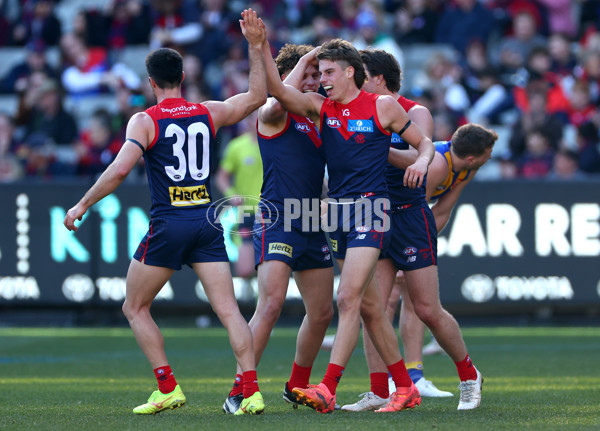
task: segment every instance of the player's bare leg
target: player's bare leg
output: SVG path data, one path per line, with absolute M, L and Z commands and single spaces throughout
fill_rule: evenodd
M 442 306 L 439 298 L 438 273 L 436 266 L 429 266 L 418 270 L 405 272 L 405 277 L 407 281 L 408 291 L 410 299 L 414 308 L 415 315 L 427 326 L 447 353 L 455 362 L 464 359 L 467 354 L 467 350 L 457 322 Z M 418 352 L 414 352 L 415 357 L 419 357 Z
M 333 317 L 333 268 L 322 268 L 302 271 L 295 273 L 295 278 L 304 302 L 306 310 L 306 314 L 299 330 L 296 347 L 295 362 L 302 366 L 312 366 L 318 354 L 323 339 Z
M 156 376 L 159 389 L 153 392 L 147 402 L 134 408 L 133 413 L 138 414 L 155 414 L 168 409 L 173 409 L 185 405 L 186 398 L 176 381 L 168 363 L 164 347 L 164 339 L 158 327 L 150 314 L 150 308 L 153 300 L 174 272 L 172 269 L 147 265 L 132 258 L 128 271 L 126 286 L 126 297 L 122 309 L 129 323 L 138 344 L 150 363 Z
M 150 308 L 155 297 L 173 274 L 174 270 L 167 268 L 147 265 L 132 258 L 127 274 L 126 289 L 126 298 L 122 307 L 123 312 L 129 323 L 138 344 L 154 369 L 168 364 L 164 348 L 164 339 L 160 330 L 150 314 Z
M 297 336 L 295 357 L 292 372 L 289 380 L 285 385 L 283 395 L 284 400 L 296 406 L 301 403 L 292 391 L 296 387 L 304 388 L 308 387 L 313 364 L 317 356 L 324 337 L 333 316 L 333 268 L 323 268 L 295 272 L 294 276 L 303 299 L 306 312 Z
M 240 311 L 235 297 L 229 262 L 200 262 L 191 265 L 201 281 L 212 308 L 219 318 L 228 333 L 230 343 L 238 363 L 243 371 L 256 370 L 252 334 L 248 325 Z

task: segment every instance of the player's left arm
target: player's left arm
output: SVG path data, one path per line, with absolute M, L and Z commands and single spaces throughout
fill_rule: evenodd
M 427 137 L 431 139 L 433 132 L 433 119 L 429 110 L 425 106 L 415 105 L 408 111 L 408 115 L 411 121 L 418 126 L 422 133 Z M 409 149 L 401 150 L 394 148 L 390 148 L 390 152 L 388 158 L 389 163 L 403 170 L 405 170 L 416 161 L 418 154 L 417 150 L 412 147 L 407 148 Z
M 446 225 L 455 206 L 462 192 L 467 184 L 471 181 L 474 176 L 474 172 L 467 180 L 461 182 L 454 187 L 446 194 L 441 197 L 432 208 L 432 212 L 434 216 L 438 233 L 442 231 Z
M 417 149 L 418 153 L 417 157 L 414 163 L 407 167 L 404 177 L 404 185 L 413 188 L 419 187 L 423 182 L 429 165 L 435 153 L 435 148 L 431 140 L 424 135 L 419 128 L 412 121 L 404 109 L 390 96 L 380 96 L 377 100 L 377 108 L 378 116 L 383 127 L 399 135 L 410 145 Z
M 126 131 L 127 138 L 115 159 L 106 169 L 96 182 L 76 205 L 68 210 L 64 220 L 64 224 L 67 229 L 73 231 L 77 231 L 79 227 L 75 226 L 75 220 L 80 220 L 90 207 L 117 189 L 137 163 L 154 137 L 154 122 L 148 114 L 142 112 L 136 114 L 129 120 Z

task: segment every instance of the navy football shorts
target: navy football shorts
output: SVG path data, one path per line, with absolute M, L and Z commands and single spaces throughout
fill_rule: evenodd
M 289 232 L 285 232 L 283 217 L 270 224 L 262 223 L 259 216 L 254 226 L 253 235 L 256 267 L 264 261 L 275 260 L 285 262 L 295 271 L 332 267 L 333 265 L 329 248 L 325 234 L 321 231 L 311 232 L 303 232 L 299 224 L 293 224 L 288 228 Z
M 382 254 L 380 258 L 391 258 L 397 270 L 409 271 L 428 267 L 432 265 L 437 265 L 437 230 L 434 217 L 428 205 L 421 207 L 414 207 L 403 209 L 393 209 L 391 216 L 392 220 L 391 241 L 387 250 Z
M 352 203 L 329 203 L 327 228 L 336 228 L 330 232 L 331 246 L 333 254 L 336 259 L 344 259 L 348 248 L 359 247 L 370 247 L 377 248 L 383 251 L 387 249 L 391 236 L 389 209 L 389 198 L 373 196 L 359 199 Z
M 179 271 L 184 263 L 188 265 L 198 262 L 229 262 L 224 243 L 223 232 L 212 224 L 206 218 L 196 219 L 158 217 L 151 220 L 148 231 L 140 243 L 133 257 L 137 260 L 148 265 L 171 268 Z

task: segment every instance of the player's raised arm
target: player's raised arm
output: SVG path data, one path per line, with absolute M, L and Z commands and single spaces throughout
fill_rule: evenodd
M 266 30 L 262 19 L 258 18 L 256 12 L 251 9 L 247 9 L 242 12 L 243 19 L 239 21 L 242 31 L 249 44 L 248 48 L 249 62 L 250 67 L 249 74 L 249 82 L 248 91 L 231 97 L 223 102 L 210 101 L 205 103 L 210 112 L 216 129 L 225 126 L 236 124 L 265 103 L 267 97 L 265 75 L 265 68 L 264 59 L 262 53 L 262 46 L 266 39 Z
M 266 42 L 263 46 L 263 55 L 264 53 L 268 89 L 269 93 L 279 101 L 284 109 L 295 114 L 305 116 L 311 118 L 314 122 L 318 121 L 322 104 L 324 100 L 323 96 L 317 93 L 303 93 L 294 86 L 288 84 L 284 84 L 281 80 L 275 63 L 272 56 L 269 44 Z M 316 51 L 314 50 L 301 58 L 298 63 L 290 74 L 297 87 L 300 83 L 295 80 L 301 80 L 306 69 L 315 59 Z
M 96 182 L 76 205 L 68 210 L 64 220 L 64 224 L 67 229 L 73 231 L 77 231 L 78 227 L 74 225 L 76 220 L 80 220 L 90 207 L 117 189 L 127 176 L 136 164 L 153 138 L 154 130 L 154 125 L 152 119 L 145 113 L 136 113 L 129 121 L 126 132 L 127 139 L 120 150 L 115 159 L 106 169 Z

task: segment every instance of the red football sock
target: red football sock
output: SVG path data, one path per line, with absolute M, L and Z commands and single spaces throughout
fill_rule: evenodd
M 240 374 L 236 374 L 235 381 L 231 391 L 230 390 L 229 396 L 234 396 L 242 393 L 243 391 L 243 384 L 244 380 L 242 375 Z
M 335 395 L 337 386 L 343 374 L 345 368 L 335 364 L 329 363 L 326 373 L 322 381 L 322 383 L 326 385 L 330 391 L 332 395 Z
M 463 360 L 459 362 L 455 362 L 459 376 L 461 381 L 472 380 L 477 380 L 477 374 L 476 369 L 473 365 L 471 360 L 468 354 Z
M 371 388 L 371 392 L 378 396 L 382 398 L 388 398 L 389 394 L 388 373 L 376 372 L 378 373 L 370 373 Z
M 305 388 L 308 386 L 311 373 L 313 367 L 306 367 L 300 366 L 294 362 L 291 375 L 288 382 L 288 389 L 292 390 L 294 387 Z
M 165 366 L 156 368 L 154 371 L 158 384 L 160 392 L 164 394 L 167 394 L 173 391 L 177 385 L 176 381 L 173 374 L 170 365 Z
M 255 369 L 251 371 L 247 371 L 243 373 L 243 394 L 244 398 L 249 398 L 255 393 L 259 391 L 259 388 L 257 378 L 257 373 Z
M 407 370 L 403 358 L 400 361 L 387 367 L 394 381 L 397 388 L 406 388 L 410 387 L 413 383 Z

